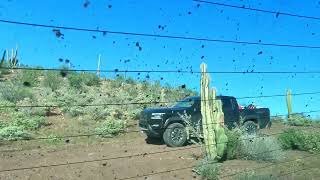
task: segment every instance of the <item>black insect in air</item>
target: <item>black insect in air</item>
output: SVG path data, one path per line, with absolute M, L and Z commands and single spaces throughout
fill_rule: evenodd
M 65 34 L 61 33 L 60 29 L 53 29 L 52 31 L 54 32 L 56 37 L 59 38 L 60 38 L 64 39 L 64 35 Z
M 263 51 L 261 51 L 257 53 L 259 54 L 257 55 L 262 55 L 263 53 Z
M 57 59 L 60 61 L 58 62 L 62 62 L 65 61 L 61 58 Z
M 94 39 L 98 38 L 94 35 L 91 37 Z
M 187 88 L 186 87 L 186 85 L 184 84 L 180 87 L 183 89 Z
M 112 5 L 108 5 L 108 8 L 111 9 L 112 7 Z
M 89 0 L 85 0 L 84 4 L 83 5 L 84 8 L 86 8 L 90 5 L 90 1 Z
M 60 74 L 62 77 L 67 77 L 68 74 L 67 71 L 62 70 L 61 69 Z

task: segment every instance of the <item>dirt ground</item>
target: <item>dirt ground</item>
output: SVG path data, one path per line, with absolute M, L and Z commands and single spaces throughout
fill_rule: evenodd
M 139 132 L 135 132 L 122 135 L 118 137 L 110 139 L 97 140 L 90 138 L 75 138 L 65 139 L 60 143 L 44 141 L 35 141 L 19 142 L 0 145 L 0 180 L 7 180 L 11 179 L 22 180 L 43 180 L 48 179 L 52 180 L 95 179 L 99 180 L 112 179 L 150 179 L 154 180 L 163 179 L 202 179 L 192 171 L 192 166 L 196 165 L 201 159 L 201 149 L 195 145 L 191 145 L 180 148 L 169 148 L 160 142 L 150 144 L 146 143 L 144 135 Z M 237 160 L 227 161 L 222 164 L 221 179 L 237 179 L 237 176 L 229 176 L 227 175 L 242 172 L 248 169 L 259 168 L 254 172 L 269 173 L 281 175 L 280 179 L 320 179 L 319 166 L 320 168 L 320 157 L 304 152 L 287 151 L 286 156 L 286 161 L 293 159 L 298 159 L 300 164 L 286 163 L 281 163 L 274 166 L 270 163 L 261 163 L 253 161 Z M 277 132 L 283 127 L 275 126 L 270 132 Z M 307 167 L 310 167 L 306 171 L 302 169 Z M 296 171 L 296 173 L 289 173 Z

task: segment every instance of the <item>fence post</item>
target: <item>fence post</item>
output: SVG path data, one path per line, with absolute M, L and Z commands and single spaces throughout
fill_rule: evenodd
M 98 57 L 98 62 L 97 75 L 100 80 L 101 75 L 100 77 L 100 70 L 101 58 L 101 54 L 99 54 Z

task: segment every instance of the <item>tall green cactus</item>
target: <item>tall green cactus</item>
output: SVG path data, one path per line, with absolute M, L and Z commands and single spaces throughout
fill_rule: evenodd
M 5 62 L 6 51 L 4 51 L 0 64 L 0 67 L 3 67 Z
M 201 108 L 202 120 L 203 134 L 207 158 L 212 159 L 219 159 L 224 155 L 227 139 L 224 129 L 224 115 L 222 109 L 222 105 L 221 100 L 216 99 L 216 89 L 209 90 L 209 85 L 210 77 L 207 73 L 207 65 L 203 63 L 201 65 Z
M 217 159 L 219 159 L 223 157 L 226 147 L 228 139 L 224 128 L 224 114 L 222 108 L 222 101 L 216 99 L 216 89 L 212 89 L 212 101 L 213 103 L 211 109 L 213 119 L 215 120 L 214 127 L 216 142 L 217 155 Z
M 292 94 L 290 89 L 288 89 L 287 92 L 286 100 L 287 104 L 288 114 L 288 119 L 291 119 L 292 109 Z

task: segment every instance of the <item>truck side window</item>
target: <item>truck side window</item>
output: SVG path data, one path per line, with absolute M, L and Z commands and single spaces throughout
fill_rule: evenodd
M 232 107 L 231 99 L 222 99 L 223 109 L 228 109 L 232 108 L 231 105 Z
M 236 106 L 235 108 L 235 104 L 236 104 L 234 99 L 230 99 L 232 107 L 232 110 L 235 110 Z

